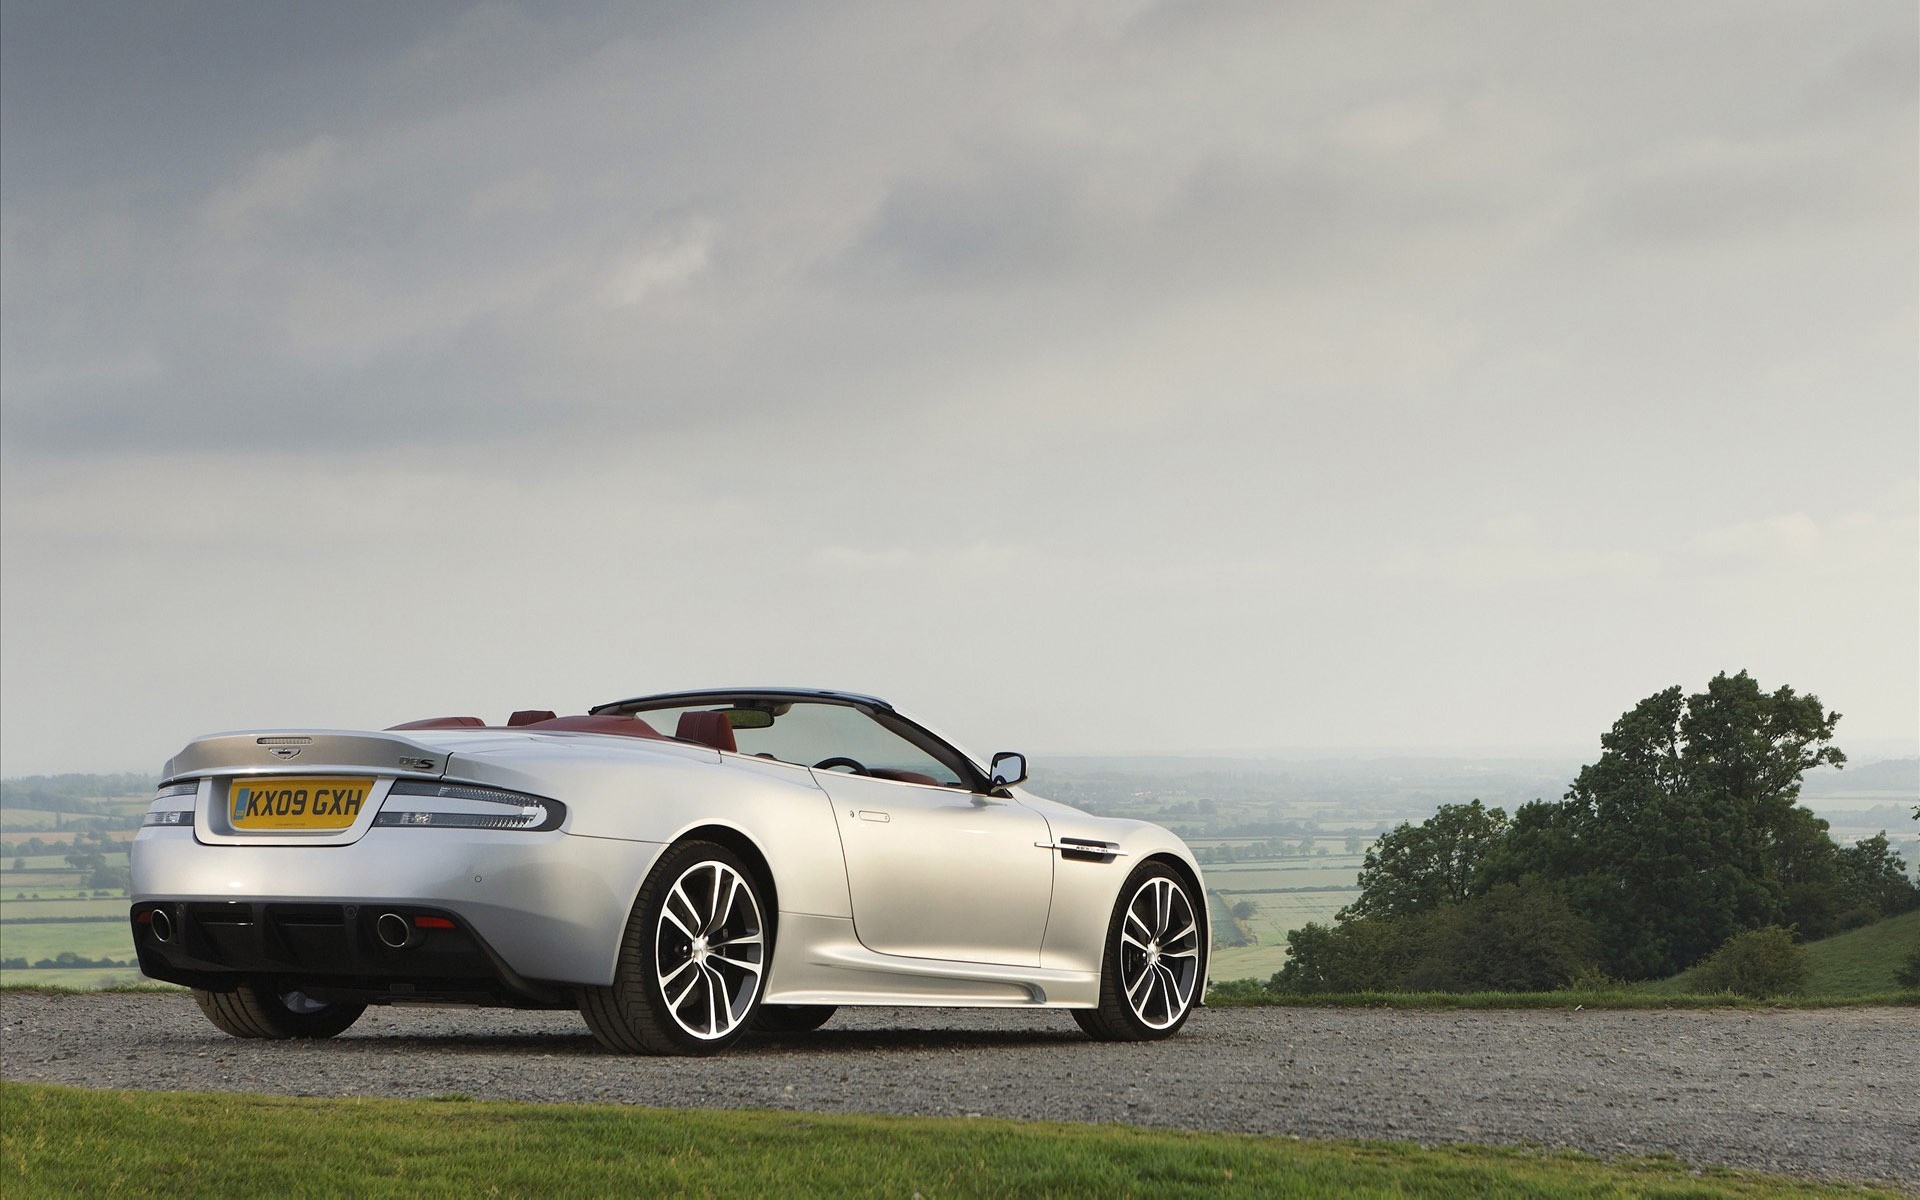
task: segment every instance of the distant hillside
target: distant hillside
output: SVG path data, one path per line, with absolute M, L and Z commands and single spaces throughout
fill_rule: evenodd
M 1894 792 L 1920 799 L 1920 758 L 1901 758 L 1878 761 L 1856 766 L 1851 764 L 1838 770 L 1822 768 L 1809 774 L 1803 784 L 1803 795 L 1818 796 L 1840 793 Z
M 1876 922 L 1867 926 L 1806 944 L 1810 977 L 1809 996 L 1831 998 L 1892 994 L 1901 990 L 1893 975 L 1904 958 L 1920 943 L 1920 909 Z M 1692 981 L 1699 971 L 1698 966 L 1673 977 L 1641 985 L 1641 989 L 1658 994 L 1686 994 L 1694 991 Z

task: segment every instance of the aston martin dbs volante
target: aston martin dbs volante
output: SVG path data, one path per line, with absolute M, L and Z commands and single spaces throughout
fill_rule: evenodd
M 1175 835 L 1142 821 L 1100 818 L 1027 792 L 1025 756 L 1006 752 L 981 760 L 879 698 L 826 690 L 746 689 L 673 693 L 617 701 L 576 716 L 524 710 L 497 728 L 470 716 L 419 720 L 377 732 L 288 730 L 217 734 L 195 740 L 171 761 L 132 848 L 132 927 L 144 973 L 190 987 L 211 1023 L 240 1038 L 330 1037 L 348 1028 L 370 1004 L 430 1003 L 578 1009 L 599 1041 L 615 1051 L 692 1055 L 720 1050 L 749 1030 L 796 1034 L 820 1027 L 840 1005 L 1066 1008 L 1096 1040 L 1158 1039 L 1178 1031 L 1203 993 L 1210 939 L 1205 897 L 1193 856 Z

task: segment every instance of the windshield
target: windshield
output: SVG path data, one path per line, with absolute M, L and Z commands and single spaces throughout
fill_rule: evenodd
M 970 773 L 957 753 L 903 722 L 893 729 L 864 708 L 842 703 L 789 700 L 772 701 L 744 697 L 735 702 L 709 700 L 696 704 L 641 707 L 631 711 L 663 734 L 676 734 L 682 717 L 691 713 L 727 713 L 738 752 L 809 766 L 842 759 L 854 764 L 838 763 L 837 767 L 907 782 L 971 787 Z

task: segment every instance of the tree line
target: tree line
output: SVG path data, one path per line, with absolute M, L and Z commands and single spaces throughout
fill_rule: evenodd
M 117 774 L 75 774 L 26 776 L 0 780 L 0 806 L 80 814 L 110 814 L 116 811 L 112 805 L 101 798 L 135 796 L 153 791 L 156 777 L 148 774 L 121 773 Z
M 1816 938 L 1920 906 L 1920 892 L 1883 834 L 1845 847 L 1832 841 L 1827 823 L 1796 803 L 1805 771 L 1847 761 L 1832 739 L 1840 715 L 1786 686 L 1767 693 L 1745 672 L 1717 676 L 1691 697 L 1676 685 L 1642 701 L 1612 725 L 1596 761 L 1582 769 L 1562 800 L 1528 802 L 1511 815 L 1483 804 L 1443 805 L 1429 821 L 1395 827 L 1368 851 L 1360 876 L 1361 895 L 1329 925 L 1314 923 L 1288 934 L 1289 959 L 1267 986 L 1281 992 L 1534 990 L 1664 977 L 1700 962 L 1739 935 L 1776 927 L 1796 938 Z

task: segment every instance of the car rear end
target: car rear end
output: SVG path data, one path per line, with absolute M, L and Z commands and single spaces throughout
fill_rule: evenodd
M 172 761 L 133 845 L 131 922 L 141 966 L 150 977 L 219 993 L 250 982 L 319 999 L 366 1003 L 439 1002 L 545 1007 L 571 1006 L 570 987 L 605 981 L 644 858 L 637 845 L 568 836 L 568 807 L 557 798 L 488 782 L 427 735 L 271 730 L 198 739 Z

